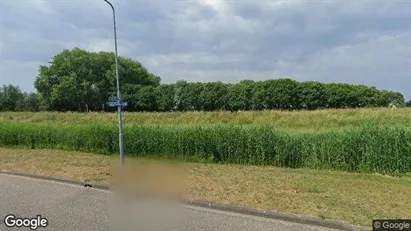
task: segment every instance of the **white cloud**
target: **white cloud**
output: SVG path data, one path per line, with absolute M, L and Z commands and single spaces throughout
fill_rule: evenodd
M 227 13 L 227 6 L 225 1 L 223 0 L 198 0 L 200 4 L 207 6 L 209 6 L 214 10 L 220 14 Z

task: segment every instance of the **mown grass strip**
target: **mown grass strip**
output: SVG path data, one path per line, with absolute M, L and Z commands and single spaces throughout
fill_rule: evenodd
M 407 219 L 411 213 L 411 175 L 400 177 L 393 177 L 374 174 L 351 173 L 336 171 L 313 170 L 304 168 L 298 169 L 254 166 L 210 164 L 186 163 L 187 187 L 183 196 L 188 199 L 205 200 L 220 203 L 238 205 L 247 207 L 320 217 L 326 219 L 342 220 L 355 225 L 370 227 L 372 219 L 382 218 Z M 112 181 L 114 169 L 118 164 L 118 156 L 106 156 L 89 153 L 52 150 L 39 150 L 0 148 L 0 169 L 41 175 L 58 177 L 95 183 L 108 183 Z M 153 173 L 157 169 L 151 169 L 152 166 L 157 166 L 158 161 L 141 158 L 128 158 L 125 165 L 136 164 L 138 170 L 150 168 Z M 129 176 L 134 179 L 140 179 L 143 172 L 137 171 Z

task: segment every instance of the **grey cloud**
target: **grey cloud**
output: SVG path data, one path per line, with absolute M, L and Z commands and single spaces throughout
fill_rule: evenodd
M 411 23 L 411 7 L 409 1 L 279 1 L 272 0 L 262 1 L 223 1 L 219 4 L 202 1 L 113 1 L 117 13 L 119 48 L 119 54 L 139 60 L 152 72 L 161 76 L 164 82 L 169 83 L 181 78 L 191 81 L 214 81 L 235 82 L 245 78 L 258 80 L 286 76 L 300 80 L 318 80 L 326 82 L 347 82 L 371 85 L 400 91 L 411 99 L 411 86 L 409 40 Z M 18 84 L 28 90 L 34 89 L 27 84 L 37 73 L 37 68 L 34 63 L 46 63 L 53 55 L 62 50 L 76 46 L 95 51 L 102 50 L 113 51 L 112 25 L 110 8 L 101 1 L 39 1 L 35 4 L 28 1 L 11 2 L 6 0 L 0 3 L 0 12 L 3 16 L 3 46 L 2 65 L 7 67 L 3 75 L 13 75 L 12 68 L 18 68 L 18 63 L 25 67 L 17 71 L 19 78 L 3 77 L 11 83 Z
M 298 78 L 307 80 L 314 79 L 326 82 L 343 82 L 369 85 L 384 89 L 390 89 L 403 92 L 409 97 L 409 90 L 411 85 L 410 66 L 410 55 L 409 50 L 403 48 L 407 46 L 410 34 L 404 34 L 400 36 L 389 38 L 384 38 L 365 43 L 339 47 L 329 50 L 316 53 L 312 55 L 305 62 L 299 63 L 286 63 L 285 61 L 279 69 L 281 73 L 290 73 Z
M 1 69 L 0 84 L 9 84 L 18 85 L 21 89 L 25 91 L 29 91 L 33 89 L 34 79 L 37 73 L 38 67 L 43 63 L 39 62 L 26 62 L 11 60 L 7 61 L 2 61 L 1 64 L 2 68 Z M 34 73 L 34 75 L 28 75 L 28 73 Z

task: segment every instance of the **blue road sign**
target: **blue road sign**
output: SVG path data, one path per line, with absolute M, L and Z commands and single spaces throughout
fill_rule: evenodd
M 120 103 L 114 102 L 113 103 L 109 103 L 109 106 L 112 107 L 126 107 L 128 105 L 127 102 Z

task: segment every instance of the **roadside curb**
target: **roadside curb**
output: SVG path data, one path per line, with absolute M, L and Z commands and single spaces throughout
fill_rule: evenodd
M 370 231 L 371 229 L 355 226 L 347 223 L 343 221 L 333 220 L 326 220 L 315 217 L 307 216 L 301 216 L 289 213 L 284 213 L 272 211 L 268 211 L 239 206 L 231 205 L 226 205 L 204 201 L 185 201 L 185 203 L 190 205 L 218 210 L 230 212 L 267 218 L 278 220 L 315 226 L 340 230 L 355 231 Z
M 110 189 L 109 185 L 103 184 L 92 184 L 80 181 L 66 179 L 64 178 L 53 177 L 47 176 L 38 175 L 25 173 L 12 171 L 6 170 L 0 170 L 0 174 L 12 175 L 17 176 L 29 177 L 30 178 L 43 180 L 52 181 L 80 186 L 94 188 L 104 190 L 110 190 Z
M 347 223 L 343 221 L 333 220 L 327 220 L 309 216 L 301 216 L 289 213 L 284 213 L 272 211 L 268 211 L 233 205 L 225 205 L 206 201 L 196 200 L 182 200 L 182 204 L 205 208 L 248 215 L 296 223 L 340 230 L 355 231 L 369 231 L 372 229 L 361 227 L 355 226 Z M 12 171 L 4 170 L 0 170 L 0 174 L 28 177 L 30 178 L 51 181 L 69 184 L 86 187 L 109 191 L 111 190 L 110 186 L 106 184 L 92 184 L 80 181 L 65 179 L 56 177 L 44 176 Z

